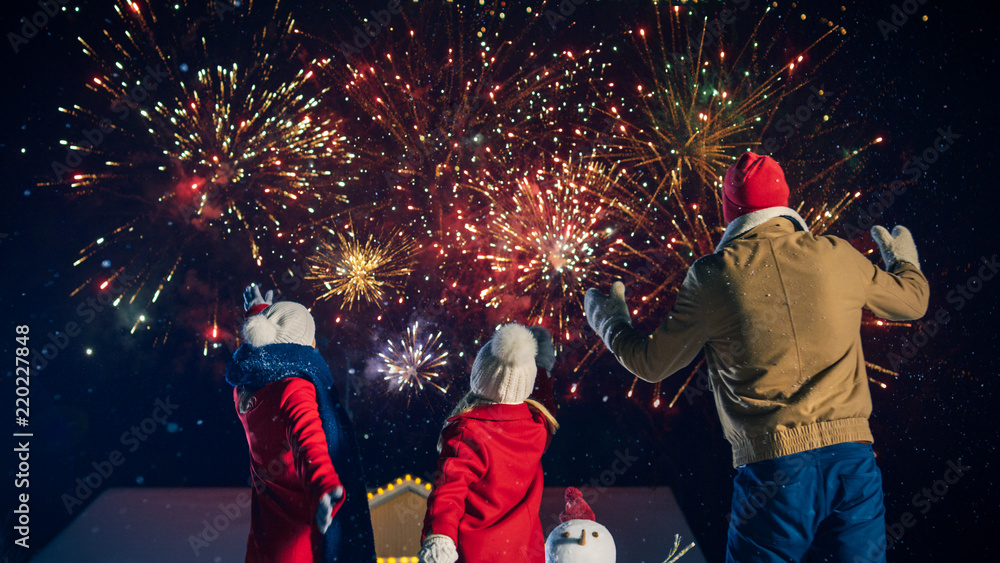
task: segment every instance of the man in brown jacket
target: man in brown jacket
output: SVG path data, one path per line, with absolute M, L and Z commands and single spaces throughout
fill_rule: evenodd
M 881 477 L 875 464 L 868 419 L 872 409 L 860 335 L 863 308 L 891 321 L 921 318 L 928 304 L 928 283 L 919 268 L 916 248 L 908 230 L 898 225 L 891 234 L 879 225 L 871 230 L 889 272 L 879 269 L 847 242 L 834 236 L 814 236 L 796 212 L 788 207 L 788 188 L 781 168 L 772 158 L 747 152 L 726 172 L 723 209 L 728 226 L 715 253 L 698 259 L 688 271 L 673 308 L 651 336 L 633 329 L 621 282 L 614 283 L 610 297 L 590 288 L 584 298 L 588 321 L 622 365 L 644 381 L 657 382 L 686 366 L 704 349 L 716 405 L 737 469 L 726 561 L 799 561 L 808 554 L 835 561 L 885 561 L 885 540 Z

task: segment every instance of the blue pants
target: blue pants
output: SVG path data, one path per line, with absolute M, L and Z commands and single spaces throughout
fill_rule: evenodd
M 727 563 L 799 562 L 804 560 L 861 563 L 884 563 L 886 545 L 882 483 L 871 445 L 851 442 L 816 449 L 741 466 L 735 479 L 731 518 L 728 532 Z

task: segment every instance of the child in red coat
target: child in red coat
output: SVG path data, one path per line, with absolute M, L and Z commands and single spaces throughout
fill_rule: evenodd
M 558 425 L 546 408 L 528 398 L 534 386 L 536 374 L 536 355 L 552 357 L 551 338 L 537 340 L 527 328 L 514 323 L 502 326 L 477 355 L 471 373 L 471 390 L 456 407 L 441 433 L 438 483 L 428 499 L 420 560 L 425 563 L 544 563 L 544 537 L 539 517 L 543 480 L 541 457 Z M 548 347 L 547 351 L 539 352 L 539 344 Z
M 238 349 L 227 369 L 226 380 L 234 386 L 234 400 L 249 444 L 253 485 L 250 533 L 247 544 L 246 563 L 366 563 L 375 561 L 374 541 L 363 474 L 351 423 L 338 400 L 331 373 L 315 346 L 315 323 L 306 307 L 293 302 L 270 303 L 270 291 L 265 301 L 253 285 L 246 296 L 248 318 L 242 330 L 246 343 Z

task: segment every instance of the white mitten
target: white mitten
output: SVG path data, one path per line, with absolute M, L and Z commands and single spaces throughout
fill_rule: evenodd
M 619 281 L 613 284 L 610 296 L 606 296 L 598 290 L 594 288 L 589 289 L 585 294 L 584 305 L 585 311 L 589 325 L 602 339 L 610 350 L 613 338 L 619 329 L 624 325 L 631 326 L 631 321 L 627 304 L 624 297 L 625 287 L 623 283 Z
M 251 284 L 244 290 L 244 304 L 245 310 L 249 310 L 254 306 L 261 304 L 265 304 L 269 305 L 273 304 L 273 290 L 268 290 L 266 294 L 262 296 L 259 286 L 255 284 Z
M 423 542 L 421 549 L 418 555 L 420 563 L 455 563 L 458 559 L 458 553 L 454 541 L 448 536 L 437 534 L 433 534 L 426 537 Z
M 331 524 L 333 517 L 333 505 L 343 497 L 344 491 L 343 486 L 338 486 L 329 493 L 324 494 L 320 500 L 315 518 L 317 526 L 321 533 L 324 534 Z
M 872 236 L 880 250 L 883 261 L 887 269 L 891 271 L 895 266 L 897 262 L 907 262 L 920 269 L 917 250 L 910 231 L 905 227 L 898 225 L 894 227 L 891 234 L 882 226 L 876 225 L 871 228 Z

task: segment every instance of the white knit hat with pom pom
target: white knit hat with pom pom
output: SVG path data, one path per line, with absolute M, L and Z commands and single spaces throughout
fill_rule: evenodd
M 307 308 L 300 304 L 288 301 L 282 301 L 271 305 L 260 313 L 247 319 L 242 328 L 243 335 L 247 343 L 254 347 L 260 347 L 277 343 L 294 343 L 311 347 L 315 339 L 315 322 Z
M 471 391 L 480 397 L 502 404 L 519 404 L 529 397 L 534 387 L 536 372 L 535 358 L 537 351 L 537 343 L 529 330 L 520 324 L 512 323 L 500 327 L 490 341 L 480 349 L 473 366 L 471 376 Z

